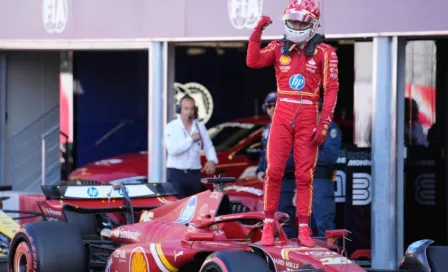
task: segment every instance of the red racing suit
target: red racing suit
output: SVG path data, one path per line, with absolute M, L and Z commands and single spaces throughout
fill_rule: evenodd
M 264 182 L 264 209 L 266 218 L 273 218 L 278 206 L 281 184 L 286 163 L 292 148 L 294 153 L 296 188 L 296 205 L 299 224 L 308 224 L 312 209 L 313 187 L 313 179 L 318 153 L 318 145 L 312 142 L 314 130 L 318 125 L 318 104 L 321 88 L 323 92 L 323 100 L 322 116 L 329 123 L 333 117 L 334 110 L 337 102 L 337 96 L 339 88 L 338 75 L 338 59 L 333 47 L 324 43 L 317 44 L 314 50 L 314 55 L 306 56 L 303 49 L 295 48 L 287 55 L 282 54 L 283 41 L 273 41 L 261 50 L 261 39 L 250 39 L 249 42 L 246 63 L 249 68 L 263 68 L 271 65 L 275 67 L 278 97 L 276 107 L 273 115 L 266 153 L 267 163 L 267 169 Z M 326 131 L 321 131 L 322 135 L 326 135 Z

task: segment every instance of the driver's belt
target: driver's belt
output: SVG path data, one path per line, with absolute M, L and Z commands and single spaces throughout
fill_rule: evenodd
M 168 170 L 182 172 L 186 174 L 191 173 L 196 173 L 200 172 L 200 169 L 183 169 L 171 168 L 167 168 Z

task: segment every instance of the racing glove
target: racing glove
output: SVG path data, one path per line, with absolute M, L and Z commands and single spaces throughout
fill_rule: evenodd
M 250 43 L 251 42 L 261 43 L 261 38 L 262 32 L 266 27 L 272 23 L 272 21 L 269 16 L 262 16 L 259 21 L 257 25 L 251 35 L 249 39 Z
M 321 145 L 325 140 L 327 136 L 328 132 L 329 124 L 331 123 L 332 119 L 332 114 L 328 113 L 329 112 L 322 111 L 319 122 L 317 126 L 314 130 L 314 133 L 312 138 L 312 142 L 316 145 Z

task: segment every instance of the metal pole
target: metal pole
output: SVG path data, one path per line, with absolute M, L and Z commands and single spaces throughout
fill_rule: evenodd
M 148 118 L 150 131 L 148 144 L 149 150 L 148 166 L 149 174 L 149 182 L 163 182 L 163 177 L 164 165 L 163 161 L 164 155 L 163 143 L 164 135 L 164 111 L 164 98 L 163 94 L 164 87 L 163 83 L 164 75 L 164 64 L 163 60 L 164 52 L 162 42 L 155 42 L 150 45 L 149 54 L 149 97 L 148 95 L 149 103 L 149 114 Z
M 45 144 L 45 139 L 44 136 L 41 140 L 41 185 L 45 185 L 45 174 L 46 170 L 45 167 L 46 163 L 45 158 L 45 153 L 46 147 L 45 149 L 46 142 Z
M 404 204 L 405 185 L 404 182 L 404 166 L 405 152 L 404 137 L 401 136 L 405 134 L 405 111 L 404 107 L 406 71 L 406 42 L 405 38 L 395 37 L 393 39 L 393 79 L 392 92 L 396 92 L 396 135 L 401 137 L 395 137 L 396 141 L 396 261 L 398 262 L 404 254 Z
M 164 118 L 163 122 L 164 126 L 170 121 L 174 119 L 174 97 L 175 95 L 173 86 L 175 81 L 175 44 L 166 42 L 164 42 L 164 56 L 163 54 L 164 62 L 164 89 L 163 93 L 164 97 L 163 110 L 164 114 Z M 167 160 L 166 144 L 163 140 L 163 152 L 162 150 L 163 158 L 163 169 L 166 169 L 166 158 Z M 166 182 L 167 177 L 166 175 L 166 171 L 164 170 L 163 175 L 162 182 Z
M 396 253 L 396 209 L 396 148 L 397 138 L 395 125 L 396 115 L 396 93 L 392 89 L 392 65 L 393 61 L 392 46 L 392 37 L 376 37 L 373 41 L 373 94 L 372 99 L 373 103 L 372 150 L 372 171 L 373 185 L 371 221 L 372 227 L 372 268 L 377 269 L 395 269 L 397 266 Z
M 0 52 L 0 184 L 6 184 L 6 145 L 7 147 L 6 140 L 6 121 L 7 123 L 6 116 L 7 112 L 6 105 L 7 107 L 6 96 L 6 58 L 4 54 Z

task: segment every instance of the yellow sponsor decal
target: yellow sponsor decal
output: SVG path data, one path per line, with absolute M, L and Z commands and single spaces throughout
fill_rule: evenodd
M 157 197 L 157 198 L 161 203 L 165 204 L 169 204 L 173 202 L 174 201 L 167 200 L 166 198 L 162 197 Z
M 2 211 L 0 211 L 0 232 L 4 234 L 6 236 L 12 239 L 15 232 L 19 227 L 19 224 L 18 224 L 11 218 Z
M 169 262 L 165 256 L 162 250 L 161 244 L 156 244 L 156 250 L 159 257 L 164 266 L 170 271 L 172 272 L 176 272 L 179 270 L 170 263 Z
M 149 272 L 149 266 L 144 249 L 140 247 L 136 247 L 131 254 L 130 261 L 130 269 L 128 269 L 132 272 Z
M 289 56 L 283 55 L 280 58 L 280 63 L 283 65 L 289 65 L 291 61 L 291 58 Z

